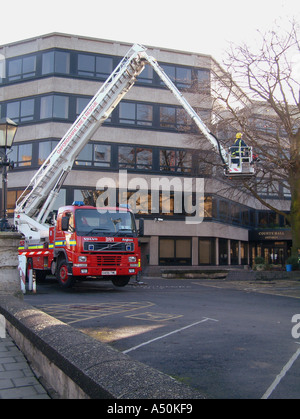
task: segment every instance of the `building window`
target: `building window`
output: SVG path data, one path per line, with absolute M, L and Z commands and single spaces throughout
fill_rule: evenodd
M 182 238 L 178 239 L 168 238 L 161 238 L 159 244 L 159 265 L 191 265 L 192 262 L 191 257 L 191 239 L 186 239 Z
M 69 109 L 69 99 L 67 96 L 57 95 L 50 95 L 41 98 L 41 102 L 40 117 L 42 119 L 56 118 L 63 119 L 68 119 Z
M 98 78 L 105 79 L 112 73 L 113 69 L 113 57 L 96 56 L 87 54 L 78 54 L 78 75 L 89 77 L 94 77 Z
M 119 168 L 123 168 L 139 170 L 147 170 L 152 169 L 152 149 L 143 147 L 123 146 L 118 146 L 118 156 Z
M 11 102 L 7 103 L 7 107 L 6 111 L 7 117 L 8 117 L 17 123 L 26 122 L 34 120 L 34 107 L 35 103 L 34 99 L 24 99 L 19 101 Z
M 215 239 L 213 238 L 203 238 L 199 239 L 199 265 L 215 265 Z
M 185 150 L 176 150 L 164 149 L 160 151 L 160 171 L 189 173 L 192 171 L 192 152 Z
M 247 242 L 241 242 L 240 251 L 241 249 L 241 263 L 242 265 L 246 265 L 248 264 L 248 260 L 249 246 Z
M 192 87 L 192 72 L 191 68 L 175 66 L 166 64 L 162 64 L 161 66 L 167 75 L 177 87 L 177 88 L 182 89 L 188 89 Z M 164 85 L 163 81 L 159 82 Z
M 141 126 L 152 126 L 153 122 L 153 107 L 154 106 L 140 103 L 128 102 L 120 102 L 119 109 L 119 124 L 125 124 Z
M 219 242 L 219 265 L 228 265 L 228 240 L 226 239 L 221 239 L 220 237 Z
M 7 193 L 7 212 L 8 214 L 13 216 L 16 205 L 16 202 L 24 191 L 22 190 L 8 190 Z M 24 196 L 28 194 L 30 191 L 31 190 L 27 190 L 24 195 Z
M 14 161 L 15 167 L 20 167 L 31 166 L 32 164 L 32 143 L 28 143 L 26 144 L 13 144 L 12 150 L 10 156 L 10 160 Z
M 86 166 L 107 167 L 111 167 L 111 146 L 102 144 L 92 143 L 88 143 L 79 154 L 76 159 L 75 164 L 77 166 Z
M 160 117 L 159 126 L 162 128 L 166 128 L 175 130 L 179 130 L 181 131 L 186 130 L 191 127 L 191 120 L 187 114 L 186 114 L 185 110 L 179 107 L 160 106 Z
M 137 81 L 143 83 L 148 84 L 152 84 L 153 82 L 153 68 L 149 65 L 147 65 L 139 76 L 138 75 Z
M 47 158 L 48 158 L 50 154 L 54 149 L 58 143 L 58 140 L 52 140 L 48 141 L 44 141 L 39 143 L 38 163 L 38 165 L 42 165 Z
M 219 212 L 220 220 L 225 222 L 229 222 L 230 220 L 229 203 L 229 202 L 221 200 L 219 202 Z
M 230 243 L 230 249 L 231 265 L 238 265 L 239 263 L 239 242 L 236 240 L 231 240 Z
M 31 56 L 27 56 L 11 59 L 8 62 L 8 73 L 7 75 L 8 81 L 14 81 L 21 80 L 26 78 L 33 77 L 36 75 L 36 57 L 37 56 L 33 55 Z
M 195 79 L 194 77 L 193 83 L 198 92 L 209 94 L 210 92 L 210 71 L 205 69 L 196 69 L 195 71 L 194 69 L 195 75 Z
M 62 51 L 51 51 L 47 52 L 42 53 L 42 75 L 51 74 L 51 73 L 68 74 L 70 73 L 70 53 Z
M 76 98 L 76 116 L 78 117 L 85 108 L 88 105 L 92 98 L 81 97 L 77 97 L 79 98 Z

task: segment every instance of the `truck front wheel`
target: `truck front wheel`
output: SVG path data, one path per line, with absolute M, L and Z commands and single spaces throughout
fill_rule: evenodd
M 62 288 L 70 288 L 74 285 L 75 280 L 73 276 L 68 274 L 68 264 L 66 260 L 67 259 L 61 259 L 58 263 L 56 274 L 57 279 L 59 283 Z
M 118 287 L 122 287 L 126 286 L 129 282 L 130 280 L 130 276 L 116 276 L 116 277 L 112 279 L 113 286 L 114 285 Z

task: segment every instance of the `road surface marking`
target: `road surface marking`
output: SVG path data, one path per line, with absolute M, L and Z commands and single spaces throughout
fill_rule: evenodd
M 133 347 L 122 352 L 125 354 L 126 354 L 137 349 L 141 347 L 149 344 L 153 342 L 164 338 L 177 333 L 184 330 L 197 325 L 201 323 L 205 322 L 209 320 L 213 321 L 218 322 L 218 320 L 210 318 L 206 318 L 206 317 L 201 320 L 197 322 L 191 324 L 181 328 L 168 333 L 150 340 Z
M 264 394 L 261 399 L 268 399 L 272 393 L 276 388 L 282 379 L 286 374 L 292 366 L 297 359 L 300 354 L 300 348 L 299 348 L 283 368 L 279 375 L 278 374 L 276 378 L 274 381 L 268 389 Z

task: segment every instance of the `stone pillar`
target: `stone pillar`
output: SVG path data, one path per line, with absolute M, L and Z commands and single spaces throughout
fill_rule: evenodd
M 22 236 L 18 232 L 4 231 L 0 233 L 0 295 L 12 295 L 20 298 L 24 297 L 21 291 L 20 277 L 18 267 L 19 262 L 18 259 L 18 252 L 19 242 Z

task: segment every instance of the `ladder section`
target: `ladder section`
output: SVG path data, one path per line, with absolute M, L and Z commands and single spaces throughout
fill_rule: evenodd
M 145 58 L 147 61 L 153 68 L 159 76 L 169 89 L 174 95 L 190 117 L 195 123 L 200 130 L 210 142 L 213 146 L 221 155 L 224 164 L 228 164 L 228 157 L 226 152 L 222 146 L 219 143 L 215 137 L 206 126 L 199 116 L 177 88 L 161 67 L 160 67 L 155 58 L 152 57 L 145 53 Z
M 252 147 L 247 147 L 247 161 L 241 160 L 239 166 L 235 167 L 232 163 L 230 151 L 229 154 L 221 145 L 215 136 L 210 131 L 201 119 L 200 117 L 191 106 L 184 97 L 157 62 L 156 59 L 150 56 L 145 51 L 144 55 L 146 60 L 153 68 L 162 80 L 174 95 L 185 110 L 197 126 L 199 129 L 210 142 L 214 148 L 220 155 L 224 165 L 224 174 L 230 178 L 235 177 L 242 179 L 246 179 L 255 175 L 255 169 L 253 163 Z
M 113 110 L 135 82 L 137 77 L 145 67 L 145 61 L 141 53 L 145 51 L 144 47 L 135 44 L 102 86 L 71 127 L 32 179 L 30 183 L 17 202 L 15 214 L 24 213 L 31 217 L 37 217 L 37 221 L 45 220 L 47 213 L 51 210 L 50 205 L 57 195 L 62 184 L 73 165 L 75 159 L 97 129 L 110 115 Z

